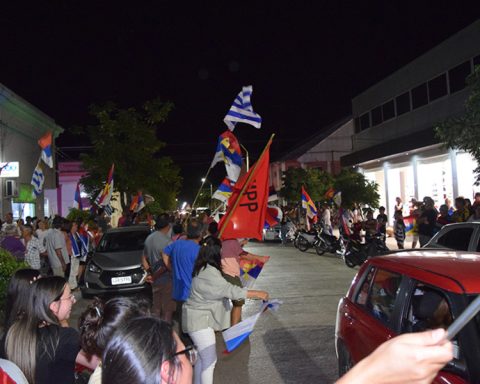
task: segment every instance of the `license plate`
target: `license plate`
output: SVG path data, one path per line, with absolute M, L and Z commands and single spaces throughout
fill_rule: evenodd
M 124 276 L 122 277 L 113 277 L 111 280 L 112 285 L 127 284 L 133 283 L 132 282 L 132 277 L 130 276 Z

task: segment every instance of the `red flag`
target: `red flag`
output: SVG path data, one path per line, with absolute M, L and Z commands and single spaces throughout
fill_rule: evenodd
M 222 239 L 237 238 L 254 238 L 262 240 L 269 190 L 269 151 L 271 140 L 270 140 L 260 158 L 250 171 L 239 179 L 228 202 L 228 210 L 225 216 L 220 221 L 219 226 Z

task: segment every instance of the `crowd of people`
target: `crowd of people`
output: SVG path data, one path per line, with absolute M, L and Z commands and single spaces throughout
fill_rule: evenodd
M 392 210 L 393 226 L 388 228 L 389 222 L 385 206 L 379 207 L 376 217 L 373 209 L 356 207 L 349 208 L 332 206 L 331 204 L 324 203 L 318 206 L 318 215 L 312 218 L 307 218 L 301 213 L 301 209 L 289 208 L 283 209 L 283 216 L 281 222 L 281 240 L 286 243 L 290 226 L 292 222 L 298 227 L 308 227 L 316 222 L 321 226 L 324 232 L 331 235 L 334 228 L 338 227 L 341 235 L 356 240 L 363 240 L 368 241 L 375 236 L 379 235 L 395 237 L 398 249 L 404 249 L 408 233 L 412 240 L 410 247 L 415 249 L 418 245 L 423 246 L 446 224 L 466 222 L 480 221 L 480 192 L 476 192 L 473 203 L 469 198 L 455 197 L 453 206 L 450 199 L 446 198 L 443 204 L 436 206 L 434 200 L 426 195 L 421 201 L 412 198 L 408 206 L 404 204 L 401 198 L 397 197 Z
M 0 345 L 0 369 L 19 383 L 75 383 L 79 365 L 92 371 L 88 383 L 213 383 L 214 371 L 217 358 L 215 333 L 224 330 L 241 321 L 242 307 L 246 298 L 268 300 L 269 296 L 265 291 L 245 289 L 239 279 L 241 259 L 265 264 L 269 257 L 252 254 L 243 249 L 248 239 L 218 239 L 218 224 L 207 213 L 182 225 L 166 214 L 155 218 L 152 232 L 145 241 L 142 263 L 148 274 L 147 281 L 152 284 L 153 301 L 120 297 L 104 300 L 96 298 L 79 317 L 78 332 L 69 322 L 72 307 L 75 303 L 74 291 L 80 282 L 82 264 L 102 233 L 108 229 L 108 222 L 101 213 L 93 223 L 76 222 L 72 223 L 60 217 L 44 220 L 31 219 L 29 223 L 14 223 L 8 214 L 1 232 L 8 227 L 12 236 L 23 245 L 24 258 L 32 268 L 17 271 L 10 281 L 3 325 L 4 335 Z M 354 379 L 357 366 L 338 382 L 381 383 L 374 375 L 380 365 L 391 364 L 399 351 L 409 352 L 403 361 L 418 364 L 419 369 L 409 373 L 409 382 L 427 382 L 451 357 L 451 345 L 437 332 L 399 338 L 389 342 L 361 363 L 362 374 Z M 410 352 L 415 349 L 429 353 L 420 360 L 417 354 Z M 398 366 L 399 378 L 406 374 Z M 8 225 L 16 227 L 15 235 Z M 407 382 L 401 379 L 393 382 Z

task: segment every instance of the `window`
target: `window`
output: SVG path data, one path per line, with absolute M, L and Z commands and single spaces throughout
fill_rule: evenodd
M 357 295 L 355 302 L 360 305 L 364 306 L 367 304 L 367 300 L 370 289 L 371 282 L 374 275 L 375 269 L 371 268 L 366 275 L 364 280 L 361 286 L 361 288 Z
M 150 233 L 148 230 L 144 231 L 136 230 L 138 231 L 120 232 L 112 232 L 108 233 L 103 236 L 97 249 L 97 251 L 102 252 L 126 252 L 140 250 L 144 250 L 144 243 L 147 237 Z
M 386 121 L 395 117 L 394 101 L 392 100 L 390 100 L 390 101 L 382 105 L 383 122 L 384 121 Z
M 368 297 L 366 306 L 373 315 L 375 317 L 386 325 L 390 322 L 393 312 L 397 295 L 401 281 L 401 275 L 381 269 L 378 269 L 375 275 L 372 286 L 369 298 Z
M 396 104 L 397 116 L 401 115 L 410 111 L 410 94 L 409 92 L 405 92 L 405 93 L 399 96 L 395 99 Z
M 449 302 L 444 292 L 437 289 L 418 282 L 413 289 L 409 302 L 409 308 L 405 315 L 402 326 L 403 332 L 419 332 L 431 329 L 443 328 L 446 329 L 452 322 L 453 318 Z
M 382 118 L 382 110 L 380 106 L 375 108 L 371 111 L 372 122 L 372 126 L 375 126 L 382 123 L 383 119 Z
M 447 87 L 446 74 L 443 74 L 429 81 L 428 84 L 429 101 L 432 101 L 444 96 L 447 95 Z
M 369 111 L 361 116 L 360 117 L 360 128 L 362 131 L 369 128 L 370 126 L 370 122 Z
M 424 83 L 412 89 L 412 105 L 413 109 L 414 109 L 418 108 L 427 104 L 428 102 L 427 84 L 425 83 Z
M 449 76 L 450 93 L 454 93 L 463 89 L 466 87 L 466 79 L 470 73 L 471 69 L 470 65 L 470 61 L 467 61 L 453 68 L 448 72 Z
M 443 235 L 438 238 L 437 243 L 446 247 L 454 250 L 467 251 L 469 247 L 470 239 L 473 233 L 473 228 L 469 227 L 465 227 L 463 228 L 456 228 L 451 230 L 447 232 Z

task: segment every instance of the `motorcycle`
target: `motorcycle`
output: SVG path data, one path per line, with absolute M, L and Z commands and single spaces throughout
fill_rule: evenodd
M 389 250 L 385 243 L 385 234 L 377 234 L 368 239 L 366 243 L 362 243 L 358 240 L 353 240 L 351 239 L 347 241 L 345 252 L 343 257 L 346 265 L 351 268 L 362 265 L 368 258 L 377 256 L 384 253 L 389 251 Z
M 315 247 L 319 240 L 319 229 L 315 226 L 309 231 L 301 230 L 297 230 L 294 242 L 294 246 L 300 250 L 300 251 L 305 252 L 311 247 Z
M 315 246 L 316 251 L 318 255 L 322 255 L 326 252 L 335 254 L 336 253 L 342 253 L 342 245 L 341 241 L 337 237 L 326 232 L 322 229 L 319 233 L 318 240 Z

